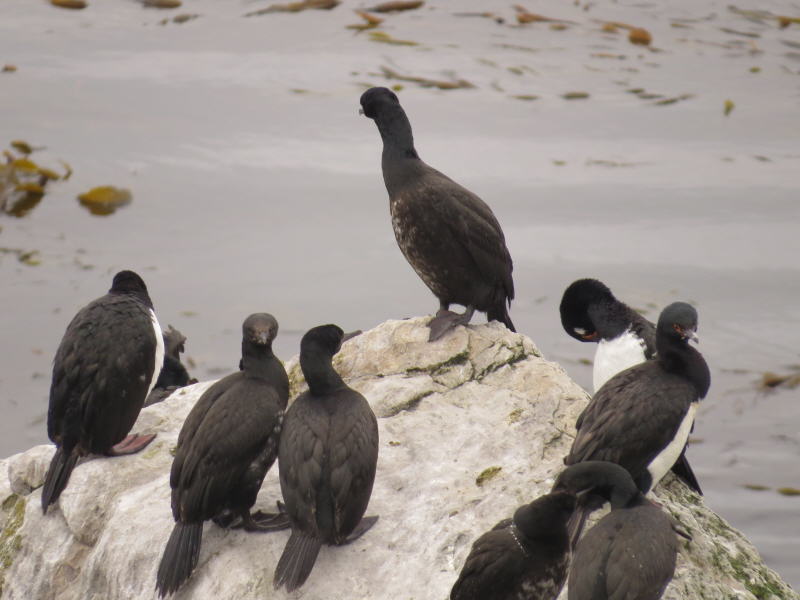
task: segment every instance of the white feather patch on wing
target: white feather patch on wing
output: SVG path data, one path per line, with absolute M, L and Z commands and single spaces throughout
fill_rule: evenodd
M 154 312 L 151 308 L 149 311 L 156 341 L 156 348 L 154 368 L 150 383 L 145 397 L 147 397 L 154 387 L 157 381 L 163 366 L 165 348 L 162 329 Z
M 670 470 L 677 460 L 685 446 L 692 428 L 698 403 L 692 401 L 675 435 L 672 440 L 651 462 L 648 466 L 647 469 L 651 476 L 652 482 L 650 489 L 652 490 L 665 474 Z

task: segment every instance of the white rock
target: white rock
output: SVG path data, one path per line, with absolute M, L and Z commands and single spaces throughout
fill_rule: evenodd
M 427 343 L 426 319 L 388 322 L 346 343 L 334 363 L 351 386 L 365 394 L 379 416 L 381 444 L 376 484 L 367 514 L 380 514 L 379 523 L 355 544 L 338 548 L 323 548 L 307 584 L 288 597 L 314 600 L 394 599 L 441 600 L 447 597 L 474 539 L 520 505 L 548 490 L 572 441 L 575 419 L 587 402 L 587 394 L 566 376 L 562 368 L 543 359 L 529 338 L 511 333 L 498 323 L 461 328 L 434 344 Z M 78 466 L 58 504 L 42 516 L 39 489 L 53 449 L 43 445 L 0 462 L 0 583 L 3 599 L 116 600 L 155 598 L 155 573 L 172 524 L 168 475 L 177 434 L 187 413 L 210 382 L 176 391 L 168 400 L 143 410 L 134 431 L 159 433 L 155 441 L 139 455 L 89 460 Z M 765 566 L 750 543 L 702 504 L 702 499 L 670 476 L 656 491 L 657 500 L 693 535 L 693 541 L 682 545 L 676 576 L 664 596 L 667 600 L 800 598 Z M 207 523 L 198 567 L 189 582 L 175 597 L 250 600 L 288 596 L 271 588 L 272 573 L 289 533 L 257 534 L 224 530 Z M 270 511 L 281 496 L 275 468 L 265 481 L 256 506 Z M 295 395 L 304 385 L 296 358 L 286 363 Z

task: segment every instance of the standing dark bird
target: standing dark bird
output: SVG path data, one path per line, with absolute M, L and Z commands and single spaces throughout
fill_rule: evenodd
M 47 421 L 48 437 L 58 446 L 46 474 L 42 494 L 43 513 L 60 497 L 79 458 L 91 454 L 114 456 L 136 453 L 150 443 L 155 435 L 128 435 L 138 416 L 146 397 L 155 384 L 163 361 L 164 347 L 161 330 L 144 282 L 138 274 L 126 270 L 115 274 L 109 294 L 95 300 L 80 310 L 70 323 L 61 341 L 54 360 Z
M 168 329 L 163 332 L 165 351 L 163 364 L 155 385 L 145 400 L 144 406 L 148 406 L 162 401 L 168 397 L 177 389 L 197 382 L 196 379 L 191 378 L 186 368 L 180 360 L 180 356 L 185 350 L 186 337 L 179 331 L 168 324 Z
M 593 367 L 593 386 L 595 393 L 612 377 L 621 371 L 656 357 L 656 326 L 627 305 L 617 299 L 606 285 L 595 279 L 576 280 L 564 292 L 560 306 L 561 321 L 564 328 L 569 335 L 583 342 L 596 342 L 597 346 Z M 686 456 L 684 450 L 672 468 L 673 472 L 697 492 L 703 494 Z
M 659 508 L 645 498 L 635 484 L 626 470 L 613 463 L 590 461 L 566 468 L 555 481 L 554 490 L 564 490 L 574 493 L 591 492 L 610 502 L 611 512 L 604 517 L 580 539 L 573 554 L 568 581 L 568 600 L 658 600 L 673 577 L 678 549 L 677 532 L 676 523 Z
M 560 592 L 566 577 L 569 560 L 569 545 L 567 524 L 576 503 L 573 494 L 562 492 L 553 492 L 517 509 L 512 519 L 503 520 L 475 541 L 450 595 L 450 600 L 484 600 L 488 598 L 495 600 L 555 600 Z
M 248 316 L 243 325 L 241 370 L 219 380 L 205 391 L 187 417 L 181 430 L 170 475 L 173 516 L 176 522 L 159 565 L 156 587 L 162 597 L 176 591 L 191 574 L 198 562 L 204 521 L 211 519 L 224 526 L 229 525 L 232 517 L 239 517 L 244 528 L 249 531 L 272 531 L 288 528 L 288 521 L 275 515 L 250 512 L 267 471 L 276 460 L 284 412 L 288 403 L 289 383 L 283 365 L 273 353 L 272 343 L 278 333 L 278 323 L 271 314 L 258 313 Z
M 673 465 L 685 448 L 699 401 L 706 395 L 710 385 L 709 369 L 701 354 L 689 345 L 690 338 L 696 341 L 697 311 L 689 304 L 677 302 L 665 307 L 659 318 L 656 335 L 657 358 L 632 367 L 612 377 L 595 395 L 579 417 L 576 424 L 577 434 L 564 464 L 570 465 L 586 461 L 600 460 L 616 463 L 627 469 L 640 491 L 645 494 L 654 487 Z M 580 523 L 577 528 L 571 526 L 573 541 L 579 533 L 586 515 L 593 507 L 590 495 L 581 511 Z
M 276 589 L 284 585 L 290 591 L 302 586 L 312 570 L 321 545 L 345 545 L 363 535 L 377 520 L 377 516 L 362 518 L 369 502 L 375 476 L 378 453 L 378 430 L 376 418 L 365 397 L 347 386 L 332 365 L 332 358 L 346 338 L 340 328 L 334 325 L 323 325 L 309 330 L 301 340 L 300 363 L 309 390 L 299 395 L 287 411 L 279 449 L 279 470 L 282 493 L 291 524 L 292 532 L 277 566 L 273 582 Z
M 389 197 L 393 229 L 400 249 L 415 271 L 439 300 L 440 308 L 436 316 L 429 324 L 431 341 L 439 338 L 452 328 L 468 324 L 475 310 L 487 313 L 487 319 L 503 322 L 510 330 L 516 331 L 506 309 L 515 295 L 512 274 L 513 265 L 500 225 L 488 205 L 476 195 L 420 160 L 414 146 L 411 125 L 395 94 L 387 88 L 377 87 L 365 91 L 360 100 L 363 114 L 375 121 L 383 141 L 382 170 Z M 449 306 L 454 303 L 466 306 L 464 314 L 449 312 Z

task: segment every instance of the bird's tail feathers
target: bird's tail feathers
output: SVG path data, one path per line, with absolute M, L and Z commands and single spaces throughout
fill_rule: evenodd
M 511 332 L 516 332 L 515 327 L 509 315 L 505 300 L 503 297 L 491 307 L 487 312 L 487 319 L 490 321 L 498 321 L 503 323 Z
M 297 531 L 293 531 L 276 568 L 273 583 L 275 590 L 285 585 L 288 592 L 298 588 L 305 582 L 313 568 L 321 546 L 321 541 L 317 538 L 302 533 Z
M 173 593 L 190 577 L 198 562 L 201 544 L 203 521 L 195 523 L 187 523 L 177 522 L 174 527 L 166 546 L 158 569 L 156 585 L 160 598 Z
M 58 447 L 46 474 L 41 497 L 43 513 L 46 513 L 49 506 L 57 501 L 60 495 L 65 488 L 69 480 L 72 471 L 77 463 L 78 457 L 77 452 L 65 452 L 62 447 Z

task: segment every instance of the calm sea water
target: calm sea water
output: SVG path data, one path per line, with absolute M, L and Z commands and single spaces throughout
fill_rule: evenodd
M 600 277 L 623 299 L 656 320 L 660 307 L 677 299 L 694 302 L 700 313 L 701 349 L 712 368 L 712 389 L 699 415 L 690 457 L 711 506 L 747 534 L 766 558 L 788 581 L 800 586 L 800 498 L 779 494 L 777 488 L 800 487 L 800 405 L 796 389 L 759 390 L 762 372 L 793 373 L 800 361 L 796 341 L 800 316 L 799 167 L 800 25 L 780 29 L 773 15 L 800 15 L 795 2 L 759 2 L 760 14 L 734 12 L 724 2 L 534 3 L 529 10 L 568 22 L 563 30 L 544 23 L 515 27 L 513 9 L 476 0 L 431 1 L 421 10 L 389 16 L 380 30 L 418 46 L 381 44 L 344 27 L 359 20 L 349 0 L 334 10 L 243 18 L 265 3 L 196 1 L 175 12 L 144 9 L 136 2 L 106 1 L 77 12 L 22 0 L 5 0 L 0 10 L 1 61 L 18 68 L 0 75 L 0 146 L 18 138 L 41 147 L 31 158 L 58 171 L 65 160 L 75 172 L 68 181 L 50 183 L 42 203 L 23 219 L 0 215 L 0 355 L 0 455 L 7 455 L 46 441 L 45 418 L 52 357 L 69 319 L 79 308 L 108 289 L 114 271 L 133 267 L 146 279 L 160 319 L 187 334 L 193 376 L 215 378 L 237 366 L 241 320 L 252 311 L 272 311 L 282 326 L 276 349 L 284 359 L 296 353 L 301 332 L 324 321 L 364 330 L 386 319 L 431 313 L 437 302 L 405 263 L 393 240 L 380 168 L 380 141 L 373 123 L 356 113 L 364 85 L 403 85 L 399 95 L 411 119 L 421 157 L 486 199 L 502 222 L 515 264 L 517 295 L 511 314 L 518 328 L 588 388 L 593 347 L 573 341 L 561 330 L 557 309 L 562 290 L 577 277 Z M 93 217 L 76 203 L 77 194 L 107 183 L 132 190 L 133 203 L 110 217 Z M 383 77 L 381 66 L 409 76 L 472 82 L 473 89 L 441 91 Z M 650 49 L 628 43 L 626 30 L 602 32 L 605 20 L 645 27 L 654 35 Z M 493 5 L 505 23 L 453 13 L 484 10 Z M 37 250 L 38 267 L 19 263 L 14 252 Z M 183 12 L 200 15 L 182 24 L 160 22 Z M 569 92 L 586 92 L 589 98 L 566 100 Z

